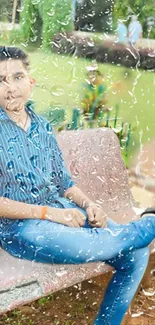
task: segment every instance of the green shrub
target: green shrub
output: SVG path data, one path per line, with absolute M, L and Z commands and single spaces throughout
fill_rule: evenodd
M 12 17 L 12 16 L 13 0 L 0 0 L 0 21 L 6 22 L 11 21 Z
M 72 26 L 71 9 L 72 9 L 71 0 L 63 0 L 63 7 L 61 2 L 58 0 L 23 0 L 23 9 L 21 13 L 20 23 L 22 28 L 23 38 L 25 42 L 34 42 L 39 39 L 42 39 L 43 48 L 49 48 L 53 38 L 57 33 L 72 30 Z
M 59 0 L 50 1 L 52 0 L 45 0 L 43 6 L 43 28 L 42 32 L 43 46 L 45 48 L 49 48 L 51 44 L 52 40 L 56 35 L 57 33 L 72 30 L 71 9 L 71 1 L 69 0 L 64 0 L 63 3 L 63 9 L 62 6 L 62 2 Z
M 13 44 L 24 42 L 22 30 L 20 29 L 15 29 L 11 30 L 9 37 L 9 41 Z
M 76 51 L 77 57 L 82 57 L 90 59 L 94 59 L 98 62 L 115 64 L 119 66 L 124 66 L 132 68 L 141 68 L 147 70 L 155 70 L 154 49 L 144 48 L 134 49 L 133 47 L 122 45 L 124 44 L 115 43 L 112 41 L 105 41 L 101 43 L 96 41 L 92 41 L 92 39 L 87 37 L 85 38 L 82 36 L 81 38 L 76 36 L 71 33 L 66 33 L 64 34 L 59 34 L 56 36 L 52 45 L 52 49 L 54 52 L 68 54 L 72 54 Z
M 35 27 L 37 14 L 37 10 L 38 10 L 36 5 L 32 3 L 34 2 L 30 0 L 24 0 L 23 3 L 23 7 L 24 5 L 22 12 L 21 11 L 20 22 L 22 30 L 22 36 L 25 42 L 28 42 L 34 38 L 36 34 L 36 29 Z

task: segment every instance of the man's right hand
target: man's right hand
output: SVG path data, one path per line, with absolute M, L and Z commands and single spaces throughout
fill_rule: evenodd
M 69 227 L 80 227 L 84 226 L 86 220 L 86 216 L 79 210 L 76 208 L 63 209 L 48 207 L 48 209 L 46 215 L 46 220 L 49 220 L 54 222 L 63 224 Z

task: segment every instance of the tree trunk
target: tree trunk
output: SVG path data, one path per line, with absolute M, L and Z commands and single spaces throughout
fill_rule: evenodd
M 12 19 L 12 25 L 14 26 L 15 25 L 16 13 L 17 6 L 18 0 L 14 0 L 13 5 Z

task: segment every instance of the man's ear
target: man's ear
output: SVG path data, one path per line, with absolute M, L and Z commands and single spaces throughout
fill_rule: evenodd
M 29 77 L 31 88 L 33 88 L 35 86 L 36 82 L 36 80 L 34 78 L 30 77 Z

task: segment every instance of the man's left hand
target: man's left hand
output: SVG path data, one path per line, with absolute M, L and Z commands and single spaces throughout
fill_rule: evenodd
M 89 224 L 93 227 L 103 228 L 106 227 L 107 223 L 107 222 L 106 218 L 105 213 L 102 208 L 98 205 L 94 203 L 92 203 L 86 208 L 86 212 L 88 217 Z

